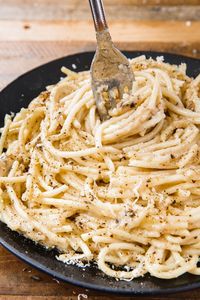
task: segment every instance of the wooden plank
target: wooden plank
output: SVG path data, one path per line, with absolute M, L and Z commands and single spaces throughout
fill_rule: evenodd
M 0 41 L 69 41 L 67 42 L 76 41 L 82 41 L 86 42 L 95 41 L 95 35 L 93 25 L 91 21 L 32 21 L 28 22 L 18 21 L 4 21 L 0 20 Z M 200 39 L 199 37 L 200 27 L 200 21 L 191 22 L 171 21 L 129 21 L 126 20 L 122 21 L 114 21 L 110 22 L 110 30 L 114 41 L 121 42 L 149 42 L 154 43 L 154 42 L 177 43 L 198 43 Z M 86 32 L 88 34 L 82 34 Z
M 118 20 L 122 19 L 131 20 L 184 20 L 200 20 L 200 6 L 196 5 L 198 1 L 181 1 L 177 1 L 176 5 L 172 5 L 168 5 L 168 1 L 163 0 L 151 1 L 147 0 L 137 1 L 124 0 L 110 1 L 105 1 L 106 13 L 109 21 Z M 17 0 L 8 1 L 0 0 L 0 19 L 21 20 L 91 20 L 91 15 L 88 3 L 88 1 L 74 0 L 67 1 L 61 0 L 58 2 L 55 0 L 37 0 L 32 3 L 31 1 Z M 185 5 L 177 5 L 180 3 Z M 169 3 L 176 3 L 173 1 Z
M 33 4 L 32 1 L 28 0 L 11 0 L 3 1 L 5 0 L 0 0 L 1 8 L 4 7 L 9 7 L 7 8 L 14 7 L 21 7 L 21 9 L 25 7 L 29 7 L 33 8 L 38 6 L 48 8 L 48 6 L 57 7 L 57 9 L 61 9 L 65 8 L 70 9 L 74 7 L 78 7 L 76 8 L 79 9 L 83 7 L 88 7 L 88 5 L 87 1 L 77 0 L 58 0 L 60 1 L 54 0 L 34 0 Z M 114 10 L 116 6 L 126 7 L 129 6 L 163 6 L 177 6 L 184 5 L 182 6 L 189 5 L 200 5 L 199 0 L 103 0 L 105 8 L 106 7 L 113 7 Z
M 55 42 L 37 42 L 0 42 L 0 90 L 4 87 L 18 76 L 24 73 L 29 70 L 54 59 L 77 52 L 81 52 L 94 50 L 96 44 L 87 42 Z

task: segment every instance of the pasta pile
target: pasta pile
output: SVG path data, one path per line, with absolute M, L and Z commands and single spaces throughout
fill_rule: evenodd
M 200 253 L 200 75 L 195 80 L 186 76 L 186 65 L 177 66 L 164 63 L 161 56 L 155 60 L 141 56 L 130 60 L 136 79 L 130 96 L 126 94 L 113 112 L 113 117 L 104 122 L 100 121 L 93 96 L 89 71 L 76 73 L 64 67 L 61 69 L 67 76 L 55 85 L 50 86 L 28 105 L 14 116 L 5 115 L 5 124 L 1 131 L 0 148 L 0 220 L 5 223 L 12 229 L 49 248 L 56 247 L 60 253 L 57 258 L 65 263 L 84 264 L 94 261 L 105 274 L 123 280 L 131 280 L 148 272 L 153 276 L 166 279 L 175 278 L 186 272 L 200 275 L 198 263 Z

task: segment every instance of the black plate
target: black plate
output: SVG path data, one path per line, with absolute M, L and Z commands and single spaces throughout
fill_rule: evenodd
M 94 289 L 104 292 L 110 292 L 118 294 L 135 295 L 152 295 L 184 291 L 195 288 L 200 287 L 200 276 L 196 276 L 188 274 L 184 274 L 176 279 L 168 280 L 163 280 L 147 275 L 142 278 L 136 279 L 130 282 L 122 281 L 118 281 L 105 275 L 94 266 L 86 267 L 85 270 L 72 265 L 66 265 L 56 260 L 56 250 L 49 251 L 22 236 L 17 233 L 12 231 L 4 224 L 0 222 L 0 244 L 21 259 L 35 267 L 59 279 L 82 287 Z M 89 52 L 87 53 L 82 53 L 69 56 L 55 60 L 37 68 L 19 77 L 5 88 L 0 94 L 0 126 L 3 125 L 4 114 L 12 112 L 18 112 L 21 107 L 26 107 L 30 101 L 49 85 L 58 81 L 62 75 L 60 68 L 64 65 L 72 70 L 72 64 L 76 64 L 78 71 L 88 70 L 94 53 Z M 143 54 L 154 58 L 159 55 L 163 55 L 166 61 L 173 64 L 179 64 L 184 61 L 188 66 L 188 75 L 195 77 L 200 73 L 200 60 L 190 58 L 171 54 L 150 52 L 124 52 L 130 58 Z

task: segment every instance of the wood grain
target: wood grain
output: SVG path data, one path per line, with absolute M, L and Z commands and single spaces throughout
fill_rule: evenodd
M 149 0 L 138 1 L 122 0 L 105 1 L 105 7 L 107 16 L 109 21 L 126 19 L 127 20 L 174 20 L 172 19 L 181 20 L 200 20 L 200 7 L 196 5 L 199 1 L 173 1 L 169 1 Z M 89 7 L 88 0 L 76 0 L 72 1 L 62 0 L 57 1 L 55 0 L 36 0 L 33 1 L 15 0 L 10 1 L 0 0 L 0 19 L 21 20 L 90 20 L 91 16 Z M 177 5 L 179 2 L 184 5 Z M 175 5 L 168 5 L 174 3 Z
M 0 20 L 0 33 L 1 41 L 66 41 L 70 42 L 75 41 L 82 41 L 86 42 L 95 41 L 95 35 L 92 21 L 26 21 L 4 21 Z M 110 30 L 114 41 L 121 42 L 144 42 L 185 43 L 199 43 L 200 21 L 189 22 L 175 21 L 132 21 L 124 20 L 122 21 L 114 21 L 110 22 Z M 87 32 L 87 34 L 83 33 Z
M 75 6 L 80 8 L 83 7 L 87 7 L 88 3 L 87 0 L 34 0 L 34 2 L 30 0 L 8 0 L 5 2 L 4 0 L 0 0 L 1 7 L 3 6 L 8 9 L 9 9 L 13 6 L 15 9 L 18 5 L 18 8 L 22 10 L 22 8 L 27 7 L 39 6 L 43 7 L 48 8 L 48 6 L 54 6 L 63 8 L 64 7 L 70 8 Z M 147 7 L 155 5 L 158 6 L 181 6 L 200 5 L 199 0 L 103 0 L 105 8 L 111 6 L 114 10 L 115 7 L 120 5 L 121 7 L 134 6 L 134 5 Z

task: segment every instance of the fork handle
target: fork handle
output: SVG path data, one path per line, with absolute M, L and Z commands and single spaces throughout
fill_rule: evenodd
M 106 20 L 104 11 L 103 2 L 102 0 L 89 0 L 90 5 L 94 22 L 96 32 L 100 32 L 105 30 L 109 28 L 108 27 Z

